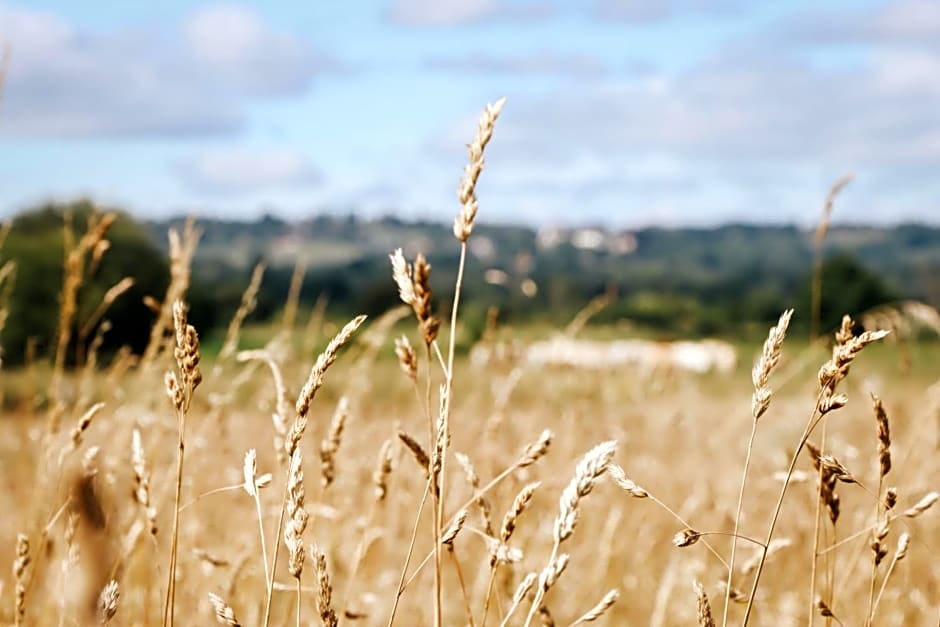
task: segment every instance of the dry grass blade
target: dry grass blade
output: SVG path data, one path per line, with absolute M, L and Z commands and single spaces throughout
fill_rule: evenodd
M 752 415 L 756 422 L 768 409 L 772 395 L 772 391 L 768 386 L 770 375 L 779 363 L 784 339 L 794 311 L 790 309 L 783 312 L 777 324 L 771 328 L 764 343 L 761 355 L 755 364 L 752 371 L 752 382 L 755 389 L 752 400 Z
M 881 399 L 872 394 L 873 408 L 876 419 L 878 430 L 878 452 L 880 476 L 882 480 L 887 476 L 891 469 L 891 457 L 890 450 L 891 442 L 889 422 L 888 417 Z
M 608 441 L 600 444 L 586 454 L 577 467 L 573 479 L 563 491 L 559 503 L 559 514 L 555 520 L 554 533 L 556 544 L 562 542 L 571 536 L 577 523 L 580 513 L 580 500 L 591 493 L 595 484 L 604 473 L 618 445 L 615 441 Z
M 366 315 L 359 315 L 346 324 L 336 336 L 330 341 L 325 349 L 318 357 L 297 399 L 296 408 L 297 414 L 301 417 L 306 418 L 311 402 L 323 383 L 323 377 L 328 368 L 335 362 L 339 351 L 349 340 L 366 319 Z
M 691 546 L 697 543 L 703 534 L 692 529 L 684 529 L 675 534 L 672 540 L 673 545 L 679 548 Z
M 15 594 L 14 617 L 15 625 L 19 626 L 24 619 L 26 606 L 26 595 L 27 569 L 31 562 L 30 544 L 27 536 L 21 533 L 17 535 L 16 550 L 16 555 L 13 564 L 13 572 L 15 583 Z
M 320 446 L 321 472 L 321 480 L 324 488 L 328 488 L 335 480 L 336 470 L 335 466 L 337 454 L 339 450 L 346 421 L 349 415 L 349 401 L 347 397 L 342 397 L 338 403 L 332 419 L 327 437 L 322 440 Z
M 441 536 L 441 544 L 452 550 L 454 541 L 462 529 L 466 521 L 468 513 L 466 509 L 461 509 L 455 516 L 451 523 L 443 532 Z
M 821 213 L 821 217 L 814 235 L 814 264 L 811 289 L 811 342 L 818 336 L 820 331 L 819 324 L 821 313 L 823 248 L 831 223 L 831 217 L 835 201 L 840 192 L 853 180 L 854 174 L 849 173 L 844 175 L 833 184 L 826 197 Z
M 199 339 L 195 328 L 187 322 L 187 308 L 182 301 L 176 300 L 173 305 L 173 318 L 176 341 L 174 352 L 179 372 L 179 376 L 172 372 L 167 372 L 165 378 L 166 391 L 177 413 L 178 437 L 176 485 L 171 536 L 170 564 L 168 570 L 167 592 L 164 605 L 164 621 L 170 627 L 174 625 L 175 609 L 176 575 L 178 554 L 180 504 L 182 495 L 186 423 L 187 416 L 194 391 L 201 382 Z
M 733 588 L 734 566 L 736 561 L 738 536 L 740 528 L 745 493 L 758 422 L 768 409 L 774 392 L 769 386 L 770 376 L 780 362 L 783 344 L 794 310 L 790 309 L 784 311 L 779 318 L 777 324 L 771 327 L 763 345 L 761 354 L 752 369 L 751 377 L 754 390 L 752 397 L 751 409 L 753 421 L 751 425 L 745 456 L 744 466 L 742 471 L 731 542 L 731 552 L 727 579 L 725 583 L 725 601 L 723 607 L 722 625 L 727 624 L 731 595 Z
M 307 524 L 308 516 L 305 507 L 304 475 L 302 468 L 302 454 L 301 449 L 297 448 L 292 455 L 288 479 L 287 526 L 285 533 L 285 544 L 289 551 L 288 570 L 291 576 L 299 579 L 302 573 L 306 554 L 304 549 L 302 536 Z
M 642 499 L 650 496 L 648 492 L 628 477 L 622 467 L 614 463 L 610 463 L 607 467 L 607 473 L 619 488 L 627 492 L 633 497 Z
M 156 516 L 156 508 L 151 505 L 150 480 L 150 475 L 139 429 L 135 428 L 132 433 L 131 450 L 131 460 L 135 483 L 134 495 L 136 502 L 140 505 L 147 520 L 151 535 L 156 535 L 157 531 Z
M 537 441 L 527 446 L 517 464 L 521 468 L 526 467 L 535 463 L 542 457 L 547 454 L 549 448 L 554 437 L 554 433 L 550 430 L 546 429 L 541 434 Z
M 222 362 L 235 354 L 241 329 L 245 320 L 257 306 L 257 297 L 266 268 L 265 263 L 258 263 L 254 269 L 248 286 L 243 294 L 240 304 L 228 327 L 223 345 L 217 358 L 217 362 Z
M 580 516 L 580 501 L 592 492 L 594 486 L 604 474 L 617 448 L 617 442 L 612 440 L 599 444 L 589 451 L 577 464 L 573 478 L 562 492 L 559 502 L 559 512 L 554 521 L 553 535 L 554 543 L 548 565 L 542 572 L 532 605 L 525 624 L 529 625 L 542 604 L 545 594 L 551 587 L 564 570 L 568 562 L 568 555 L 559 555 L 559 546 L 572 535 Z
M 515 529 L 517 521 L 527 508 L 533 497 L 535 492 L 540 487 L 541 483 L 537 481 L 528 484 L 521 489 L 514 499 L 513 504 L 504 516 L 500 529 L 500 538 L 504 543 L 510 540 Z
M 870 623 L 873 623 L 875 615 L 879 606 L 887 585 L 898 563 L 905 559 L 909 549 L 911 538 L 909 533 L 905 532 L 900 535 L 894 555 L 886 573 L 883 578 L 880 589 L 870 609 L 868 619 Z
M 288 454 L 285 449 L 288 431 L 287 418 L 290 409 L 287 397 L 287 392 L 282 373 L 280 368 L 268 350 L 240 351 L 236 356 L 237 361 L 259 360 L 264 362 L 271 372 L 275 388 L 276 410 L 272 417 L 272 421 L 275 433 L 274 438 L 274 446 L 279 462 L 287 463 Z
M 101 624 L 108 624 L 116 615 L 120 598 L 120 591 L 118 583 L 113 579 L 105 585 L 100 594 L 98 602 L 98 610 L 99 620 Z
M 415 460 L 426 476 L 430 476 L 430 458 L 422 446 L 410 435 L 403 431 L 399 430 L 396 435 L 402 443 L 406 446 L 413 456 Z
M 694 580 L 693 588 L 697 598 L 697 616 L 699 627 L 715 627 L 715 623 L 712 614 L 711 606 L 704 588 L 700 582 Z
M 378 457 L 376 467 L 373 473 L 372 479 L 374 487 L 375 500 L 380 503 L 384 501 L 388 493 L 388 478 L 392 471 L 393 467 L 393 440 L 386 440 L 381 447 Z
M 415 381 L 417 377 L 417 372 L 418 364 L 417 357 L 407 337 L 403 335 L 395 340 L 395 352 L 402 370 L 410 380 Z
M 76 449 L 81 445 L 84 433 L 89 427 L 93 419 L 105 405 L 102 401 L 90 407 L 78 420 L 70 435 L 72 450 Z
M 241 627 L 232 608 L 219 596 L 213 593 L 209 593 L 208 597 L 213 608 L 217 620 L 220 624 L 232 627 Z
M 591 609 L 573 622 L 571 627 L 584 623 L 595 621 L 606 613 L 616 602 L 619 598 L 619 591 L 616 589 L 612 589 Z
M 916 518 L 928 511 L 940 498 L 940 493 L 935 491 L 927 494 L 923 497 L 914 505 L 903 512 L 902 516 L 909 518 Z
M 320 618 L 324 627 L 336 627 L 338 620 L 336 613 L 332 606 L 332 594 L 333 590 L 327 566 L 325 554 L 315 545 L 311 545 L 311 552 L 314 557 L 316 569 L 318 585 L 317 590 L 317 606 Z
M 476 471 L 468 456 L 462 453 L 456 452 L 455 457 L 463 470 L 468 483 L 475 492 L 479 490 L 480 486 L 480 481 Z M 484 526 L 484 532 L 488 535 L 493 535 L 492 515 L 491 506 L 485 495 L 481 495 L 476 502 L 481 514 Z
M 469 162 L 465 168 L 464 174 L 457 191 L 458 198 L 461 204 L 461 209 L 454 221 L 453 230 L 455 237 L 462 242 L 466 242 L 471 234 L 478 209 L 478 204 L 475 192 L 476 184 L 484 166 L 484 151 L 493 134 L 496 121 L 505 103 L 505 98 L 501 98 L 495 102 L 486 106 L 478 121 L 478 129 L 473 141 L 468 146 Z

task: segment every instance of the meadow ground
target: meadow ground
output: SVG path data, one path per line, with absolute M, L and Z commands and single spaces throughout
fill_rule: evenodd
M 618 443 L 613 459 L 651 498 L 636 498 L 604 477 L 580 501 L 576 531 L 561 545 L 571 560 L 543 601 L 555 624 L 568 625 L 616 588 L 620 598 L 598 621 L 612 625 L 694 625 L 698 610 L 693 581 L 701 581 L 720 624 L 727 571 L 705 541 L 727 562 L 731 545 L 727 536 L 708 536 L 682 549 L 672 541 L 687 525 L 698 531 L 732 531 L 752 413 L 750 367 L 761 351 L 757 345 L 741 347 L 741 363 L 733 375 L 645 374 L 632 367 L 590 371 L 499 363 L 478 369 L 461 357 L 456 361 L 445 475 L 445 520 L 467 504 L 467 520 L 450 549 L 441 549 L 442 624 L 481 624 L 488 595 L 487 624 L 499 625 L 523 576 L 544 569 L 551 555 L 559 498 L 586 452 L 607 439 Z M 48 373 L 39 368 L 4 373 L 5 411 L 0 426 L 2 560 L 13 565 L 18 533 L 29 536 L 23 624 L 85 624 L 104 584 L 113 578 L 121 590 L 113 625 L 158 625 L 163 612 L 176 480 L 177 418 L 164 388 L 163 372 L 175 369 L 171 355 L 146 368 L 71 376 L 64 382 L 74 403 L 63 413 L 58 435 L 48 435 Z M 308 558 L 300 579 L 303 625 L 318 621 L 318 579 L 311 543 L 322 549 L 340 623 L 387 625 L 427 481 L 425 473 L 396 435 L 400 429 L 429 448 L 425 401 L 426 361 L 421 350 L 416 389 L 395 360 L 393 338 L 383 323 L 368 322 L 331 368 L 312 404 L 301 443 L 309 520 L 302 538 Z M 864 625 L 869 612 L 873 554 L 871 531 L 849 538 L 874 525 L 879 476 L 877 425 L 869 393 L 880 395 L 889 418 L 892 466 L 883 488 L 896 485 L 898 496 L 884 544 L 887 554 L 875 573 L 874 598 L 888 577 L 873 622 L 880 625 L 936 625 L 940 609 L 939 528 L 935 508 L 915 517 L 898 516 L 939 486 L 940 466 L 936 383 L 940 346 L 915 346 L 910 370 L 902 369 L 894 346 L 871 346 L 860 353 L 842 387 L 850 402 L 827 416 L 826 448 L 857 478 L 858 484 L 839 483 L 840 511 L 834 534 L 824 507 L 820 551 L 842 541 L 820 557 L 816 591 L 843 625 Z M 274 450 L 276 391 L 267 365 L 230 358 L 201 365 L 203 377 L 187 414 L 175 610 L 179 624 L 209 624 L 215 615 L 208 593 L 219 595 L 243 625 L 262 625 L 267 595 L 257 513 L 260 506 L 270 563 L 289 468 Z M 739 534 L 764 539 L 790 456 L 817 401 L 817 368 L 830 357 L 824 349 L 809 350 L 803 337 L 786 340 L 770 406 L 758 423 Z M 791 543 L 769 557 L 754 606 L 751 624 L 785 625 L 824 624 L 810 590 L 817 489 L 810 456 L 802 452 L 774 537 Z M 430 498 L 419 517 L 417 538 L 395 624 L 432 624 L 435 592 L 433 558 L 412 576 L 433 547 Z M 490 594 L 492 540 L 521 487 L 540 481 L 508 542 L 520 561 L 499 564 Z M 513 471 L 486 493 L 487 521 L 457 455 L 466 454 L 482 486 L 511 466 L 546 428 L 555 434 L 546 455 L 531 465 Z M 291 408 L 317 354 L 336 329 L 326 325 L 310 350 L 283 348 L 277 353 Z M 292 624 L 296 619 L 295 580 L 288 571 L 288 551 L 281 545 L 270 624 Z M 145 507 L 137 500 L 131 438 L 136 428 L 145 454 L 156 532 L 151 536 Z M 748 594 L 757 547 L 743 540 L 738 546 L 733 588 Z M 257 476 L 272 472 L 271 483 L 258 490 L 259 506 L 242 486 L 244 454 L 257 449 Z M 14 622 L 17 579 L 9 569 L 2 581 L 3 622 Z M 377 499 L 375 470 L 386 441 L 391 462 L 384 499 Z M 329 446 L 331 425 L 342 396 L 349 404 L 338 447 Z M 72 432 L 83 414 L 97 401 L 104 404 L 80 434 Z M 900 534 L 911 534 L 907 555 L 891 567 Z M 731 601 L 729 624 L 740 624 L 746 603 Z M 433 405 L 444 377 L 432 355 Z M 335 479 L 324 488 L 324 458 L 333 459 Z M 530 598 L 507 624 L 523 624 Z

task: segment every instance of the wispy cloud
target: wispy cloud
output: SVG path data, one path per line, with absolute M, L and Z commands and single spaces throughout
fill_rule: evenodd
M 724 14 L 742 9 L 744 3 L 740 0 L 660 0 L 656 1 L 644 0 L 594 0 L 594 15 L 601 19 L 611 19 L 632 22 L 651 22 L 681 16 L 708 14 Z
M 784 20 L 775 27 L 773 34 L 785 41 L 814 44 L 861 43 L 892 44 L 908 47 L 928 44 L 936 50 L 940 49 L 940 3 L 933 0 L 898 0 L 881 5 L 850 10 L 816 9 L 798 13 Z
M 394 0 L 387 13 L 388 19 L 398 24 L 416 27 L 449 27 L 480 23 L 495 20 L 539 20 L 551 15 L 556 11 L 552 2 L 536 2 L 532 0 Z
M 243 125 L 245 104 L 256 99 L 302 94 L 318 73 L 337 70 L 337 64 L 292 34 L 275 30 L 251 9 L 234 5 L 212 5 L 191 12 L 170 28 L 139 27 L 109 32 L 84 31 L 51 13 L 0 7 L 0 33 L 14 50 L 0 124 L 0 132 L 15 135 L 60 136 L 210 134 L 236 131 Z

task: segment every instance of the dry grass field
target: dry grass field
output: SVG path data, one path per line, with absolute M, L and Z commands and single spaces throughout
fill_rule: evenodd
M 150 349 L 139 359 L 123 356 L 99 370 L 92 350 L 84 367 L 66 372 L 63 348 L 52 361 L 1 374 L 6 409 L 0 422 L 1 560 L 12 566 L 0 580 L 4 624 L 227 625 L 569 625 L 592 621 L 612 625 L 937 625 L 940 618 L 940 531 L 935 504 L 940 477 L 937 345 L 913 346 L 909 369 L 901 368 L 896 348 L 873 329 L 854 335 L 849 326 L 809 348 L 805 337 L 786 337 L 787 315 L 770 331 L 766 344 L 743 348 L 734 374 L 691 375 L 675 370 L 535 368 L 512 356 L 481 367 L 454 353 L 453 322 L 459 323 L 459 304 L 443 313 L 428 288 L 426 261 L 391 257 L 403 302 L 375 320 L 297 322 L 296 294 L 288 298 L 284 321 L 261 350 L 239 351 L 240 326 L 253 301 L 250 289 L 217 358 L 200 362 L 198 331 L 186 324 L 186 291 L 196 232 L 171 234 L 172 284 L 160 307 Z M 475 186 L 499 105 L 486 108 L 461 187 L 454 245 L 464 251 L 476 216 Z M 95 254 L 106 227 L 76 242 L 63 292 L 62 328 L 71 328 L 83 256 Z M 516 331 L 497 327 L 489 342 L 509 341 Z

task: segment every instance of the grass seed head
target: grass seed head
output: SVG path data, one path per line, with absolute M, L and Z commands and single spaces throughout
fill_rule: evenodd
M 706 591 L 700 582 L 694 580 L 693 586 L 697 599 L 697 616 L 700 627 L 715 627 L 715 622 L 713 618 L 710 603 Z
M 213 593 L 209 593 L 208 597 L 212 606 L 218 622 L 229 627 L 241 627 L 232 608 L 226 604 L 221 597 Z

